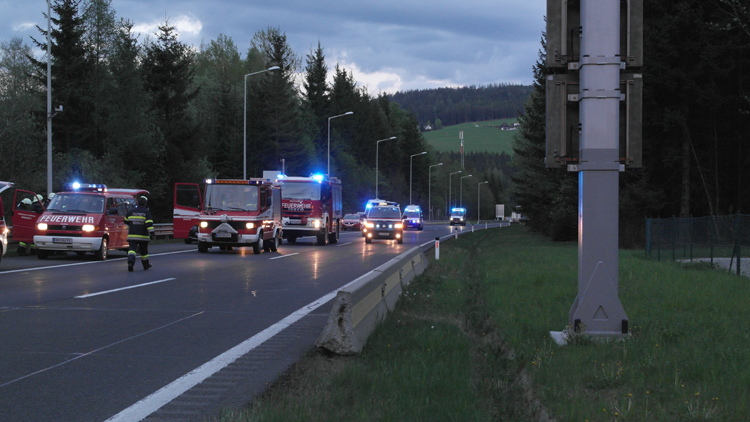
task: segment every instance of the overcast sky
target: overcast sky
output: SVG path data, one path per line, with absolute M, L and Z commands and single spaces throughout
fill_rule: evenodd
M 295 53 L 304 58 L 320 40 L 330 71 L 338 64 L 353 73 L 355 80 L 374 94 L 407 90 L 474 85 L 478 86 L 496 83 L 532 84 L 532 67 L 536 61 L 544 28 L 545 0 L 477 0 L 453 1 L 441 0 L 423 1 L 405 0 L 353 1 L 331 0 L 205 0 L 179 1 L 155 0 L 111 0 L 118 17 L 130 19 L 143 35 L 153 34 L 166 17 L 179 30 L 181 42 L 198 47 L 203 39 L 206 43 L 221 34 L 231 37 L 244 58 L 254 33 L 269 26 L 278 27 L 284 32 Z M 14 36 L 22 36 L 25 42 L 34 47 L 29 36 L 40 37 L 35 25 L 46 28 L 46 0 L 0 0 L 0 40 L 8 41 Z

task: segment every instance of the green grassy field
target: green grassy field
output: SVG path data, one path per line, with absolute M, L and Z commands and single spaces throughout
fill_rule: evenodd
M 630 339 L 598 342 L 584 336 L 567 346 L 557 346 L 548 333 L 563 330 L 577 291 L 577 244 L 554 243 L 519 226 L 507 228 L 484 230 L 442 243 L 440 261 L 431 260 L 429 268 L 412 282 L 387 320 L 378 327 L 359 356 L 340 357 L 313 350 L 266 393 L 256 398 L 246 411 L 224 414 L 220 421 L 518 421 L 543 420 L 544 414 L 558 421 L 750 421 L 750 341 L 749 280 L 701 265 L 680 266 L 674 263 L 646 260 L 642 251 L 621 251 L 619 263 L 619 296 L 630 322 Z
M 423 135 L 428 143 L 434 147 L 437 151 L 446 152 L 454 151 L 459 153 L 460 147 L 459 131 L 464 131 L 464 149 L 465 153 L 472 152 L 491 152 L 512 154 L 512 142 L 513 136 L 519 131 L 503 131 L 498 128 L 503 123 L 507 123 L 511 125 L 517 121 L 516 119 L 504 119 L 498 120 L 469 123 L 445 127 L 439 130 L 424 132 Z

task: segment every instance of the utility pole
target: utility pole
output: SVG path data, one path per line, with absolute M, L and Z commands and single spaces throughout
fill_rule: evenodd
M 643 0 L 581 0 L 579 4 L 556 0 L 547 0 L 547 68 L 559 68 L 547 76 L 547 155 L 545 161 L 548 168 L 560 168 L 579 173 L 578 293 L 570 310 L 567 332 L 555 340 L 564 341 L 565 334 L 582 333 L 597 337 L 621 336 L 628 334 L 628 318 L 618 296 L 618 245 L 619 171 L 641 166 L 641 73 L 621 74 L 621 69 L 642 67 L 642 26 Z

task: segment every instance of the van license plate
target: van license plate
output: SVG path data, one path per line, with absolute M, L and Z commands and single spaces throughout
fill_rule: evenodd
M 378 235 L 381 236 L 388 236 L 391 234 L 388 232 L 379 232 Z
M 72 243 L 72 238 L 53 238 L 53 243 L 57 243 L 68 244 Z
M 214 235 L 218 238 L 231 238 L 231 233 L 217 233 Z

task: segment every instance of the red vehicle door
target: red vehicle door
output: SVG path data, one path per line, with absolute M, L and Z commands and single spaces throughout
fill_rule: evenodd
M 36 222 L 39 217 L 44 211 L 44 205 L 34 200 L 36 195 L 34 192 L 17 189 L 14 196 L 13 209 L 11 220 L 12 222 L 12 236 L 15 241 L 28 243 L 29 244 L 33 243 L 33 238 L 35 231 Z
M 179 239 L 188 239 L 191 229 L 197 225 L 199 221 L 199 215 L 203 205 L 202 197 L 199 184 L 194 183 L 176 183 L 174 192 L 173 229 L 173 237 Z

